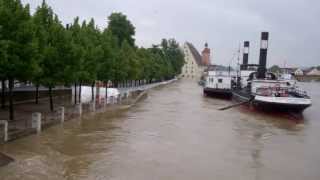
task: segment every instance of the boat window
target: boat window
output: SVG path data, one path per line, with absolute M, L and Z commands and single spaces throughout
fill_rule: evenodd
M 223 79 L 218 79 L 218 82 L 221 83 L 223 82 Z

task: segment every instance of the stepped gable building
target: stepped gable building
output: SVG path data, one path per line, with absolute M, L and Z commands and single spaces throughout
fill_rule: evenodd
M 211 63 L 210 59 L 211 53 L 211 51 L 208 47 L 208 43 L 205 43 L 205 48 L 202 52 L 202 64 L 207 65 L 205 66 L 209 66 Z
M 200 54 L 194 46 L 194 45 L 188 42 L 187 42 L 184 44 L 183 51 L 185 55 L 185 64 L 182 69 L 182 73 L 181 76 L 185 78 L 198 79 L 202 76 L 205 68 L 206 68 L 206 64 L 204 64 L 202 60 L 202 56 Z

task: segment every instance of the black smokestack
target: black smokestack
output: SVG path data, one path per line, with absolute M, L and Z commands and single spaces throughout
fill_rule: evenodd
M 262 32 L 261 35 L 261 41 L 260 56 L 259 60 L 258 75 L 257 79 L 264 79 L 265 77 L 266 71 L 267 57 L 268 43 L 269 37 L 269 33 L 267 32 Z
M 243 63 L 241 64 L 244 64 L 240 67 L 242 67 L 241 70 L 247 70 L 248 68 L 249 52 L 250 43 L 249 41 L 245 41 L 244 43 L 243 58 Z

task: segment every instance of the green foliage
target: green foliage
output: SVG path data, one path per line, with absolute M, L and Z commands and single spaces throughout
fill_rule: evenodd
M 132 24 L 127 18 L 124 14 L 120 13 L 112 13 L 108 18 L 109 22 L 108 29 L 118 40 L 118 42 L 119 48 L 125 40 L 130 46 L 134 46 L 135 44 L 135 40 L 133 37 L 135 34 L 135 28 Z
M 177 42 L 173 39 L 163 39 L 161 44 L 148 49 L 136 47 L 134 38 L 135 34 L 135 28 L 123 13 L 112 13 L 108 18 L 108 27 L 102 30 L 97 27 L 94 20 L 80 22 L 79 17 L 75 18 L 73 23 L 63 26 L 58 17 L 44 0 L 32 16 L 30 13 L 28 4 L 24 6 L 19 0 L 0 0 L 0 79 L 5 80 L 9 79 L 13 80 L 30 81 L 37 85 L 42 85 L 51 89 L 58 85 L 70 85 L 74 83 L 91 84 L 98 80 L 105 82 L 113 81 L 115 83 L 128 80 L 160 80 L 169 79 L 179 74 L 184 63 L 184 58 Z
M 21 80 L 26 80 L 32 77 L 37 67 L 34 60 L 34 56 L 35 44 L 33 40 L 34 35 L 29 10 L 29 6 L 23 6 L 19 0 L 0 0 L 0 66 L 0 75 L 8 78 L 13 78 Z
M 268 69 L 270 70 L 268 71 L 275 73 L 280 73 L 281 69 L 278 65 L 274 65 Z
M 113 67 L 116 65 L 115 60 L 117 48 L 116 47 L 117 43 L 116 39 L 112 34 L 110 31 L 105 30 L 102 34 L 101 37 L 101 44 L 102 56 L 100 60 L 99 58 L 97 72 L 98 79 L 104 82 L 107 82 L 114 79 L 115 70 Z

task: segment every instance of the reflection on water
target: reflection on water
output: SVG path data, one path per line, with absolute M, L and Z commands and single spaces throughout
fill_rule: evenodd
M 6 167 L 0 168 L 0 179 L 115 179 L 160 179 L 181 179 L 185 180 L 202 179 L 239 179 L 248 180 L 293 179 L 318 180 L 320 176 L 319 167 L 320 163 L 319 148 L 320 122 L 317 118 L 320 100 L 320 84 L 304 84 L 314 100 L 314 105 L 301 116 L 289 114 L 267 114 L 243 107 L 220 112 L 217 109 L 233 102 L 217 99 L 203 98 L 201 88 L 194 82 L 181 81 L 177 83 L 151 90 L 147 99 L 128 111 L 110 112 L 68 122 L 63 125 L 51 128 L 39 135 L 31 136 L 2 146 L 1 150 L 16 158 L 18 160 Z

